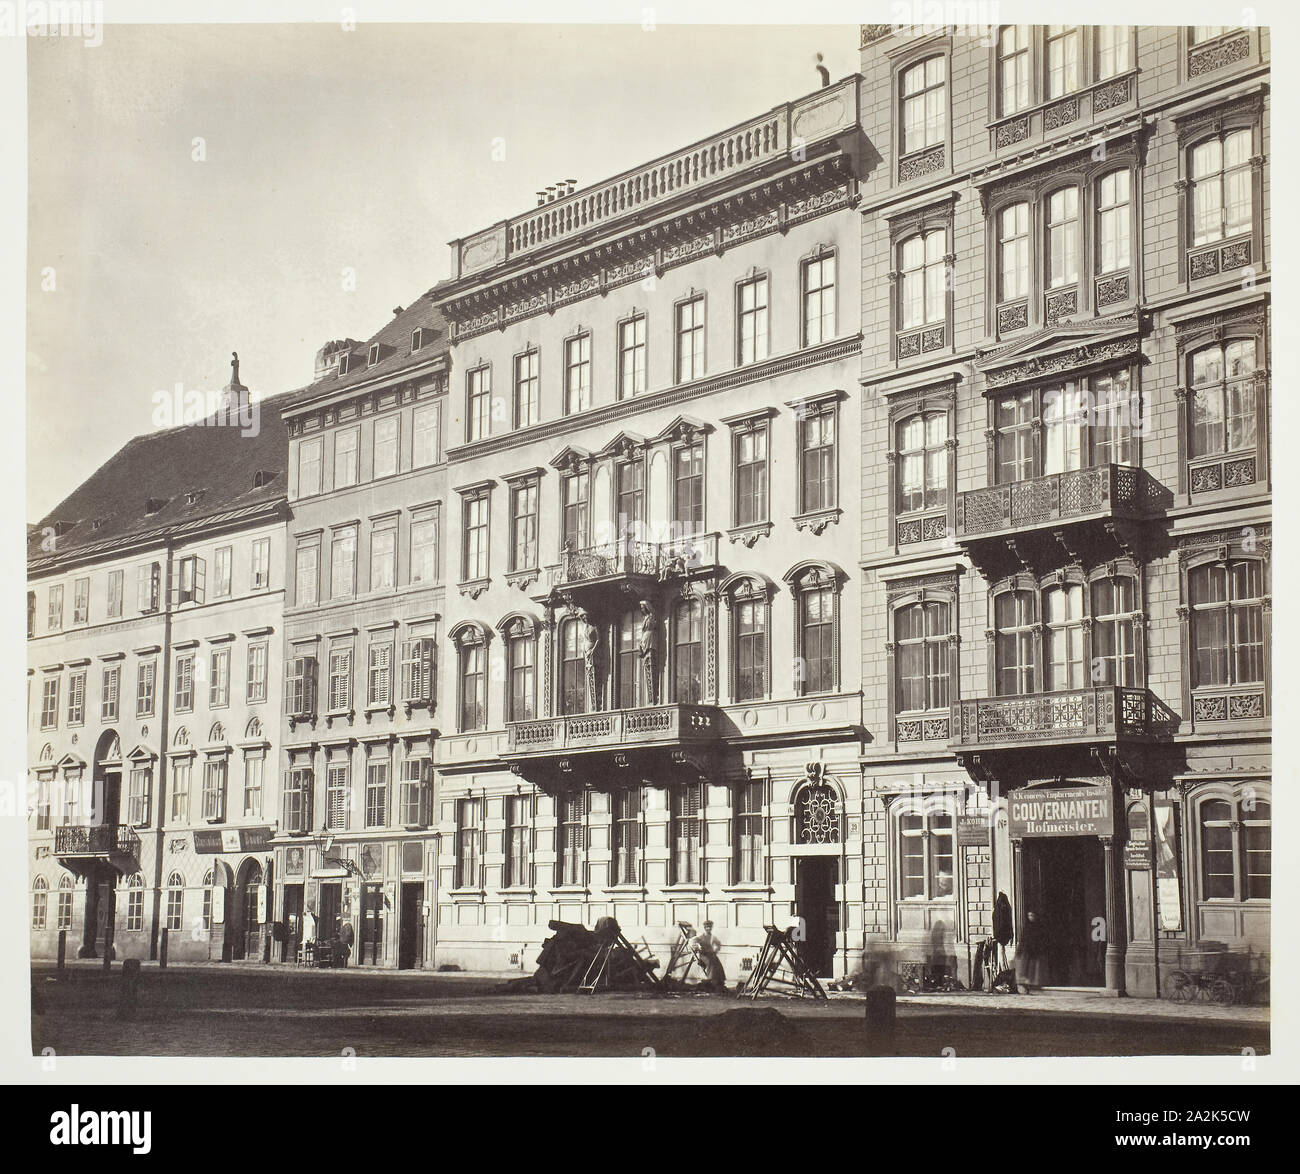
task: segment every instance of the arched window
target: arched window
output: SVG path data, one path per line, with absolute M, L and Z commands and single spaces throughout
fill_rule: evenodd
M 126 918 L 126 931 L 141 931 L 144 927 L 144 884 L 142 876 L 137 873 L 131 877 L 128 883 Z
M 1095 683 L 1102 685 L 1135 686 L 1139 683 L 1136 649 L 1138 600 L 1136 578 L 1126 575 L 1094 579 L 1091 585 L 1092 655 Z
M 940 228 L 911 236 L 901 242 L 899 262 L 901 286 L 901 329 L 944 323 L 946 317 L 946 231 Z
M 1248 789 L 1238 796 L 1205 798 L 1198 806 L 1198 823 L 1200 847 L 1201 899 L 1206 900 L 1268 900 L 1271 896 L 1271 802 Z
M 507 720 L 514 721 L 531 720 L 537 716 L 536 693 L 537 674 L 536 669 L 537 640 L 534 627 L 522 618 L 517 618 L 503 627 L 506 645 L 507 667 Z
M 912 415 L 897 425 L 898 464 L 899 472 L 897 510 L 899 514 L 941 507 L 947 503 L 948 464 L 946 444 L 949 432 L 947 412 Z
M 35 877 L 32 888 L 32 917 L 31 924 L 33 929 L 42 930 L 46 928 L 47 918 L 48 892 L 48 882 L 42 877 Z
M 1082 687 L 1088 680 L 1084 655 L 1083 608 L 1083 589 L 1079 583 L 1065 583 L 1047 589 L 1042 594 L 1044 617 L 1047 627 L 1048 653 L 1046 660 L 1046 690 L 1058 691 Z
M 1190 161 L 1191 183 L 1191 233 L 1193 246 L 1197 246 L 1251 233 L 1253 217 L 1253 183 L 1251 159 L 1253 151 L 1253 131 L 1246 128 L 1229 131 L 1220 136 L 1204 139 L 1192 147 Z
M 795 843 L 800 844 L 837 844 L 842 842 L 842 812 L 838 794 L 832 785 L 822 780 L 805 784 L 797 794 L 795 802 Z
M 1077 187 L 1065 187 L 1054 192 L 1046 199 L 1047 261 L 1046 277 L 1048 289 L 1076 284 L 1079 277 L 1079 195 Z
M 839 654 L 839 576 L 827 566 L 814 565 L 787 577 L 795 596 L 796 612 L 795 640 L 796 672 L 796 690 L 800 695 L 832 691 L 838 687 Z
M 1195 687 L 1219 686 L 1263 682 L 1264 676 L 1263 599 L 1267 591 L 1263 562 L 1256 558 L 1209 563 L 1192 568 L 1188 574 L 1193 681 Z
M 949 604 L 943 601 L 922 600 L 899 607 L 894 611 L 894 635 L 896 646 L 896 671 L 897 711 L 901 713 L 948 708 L 949 702 L 951 621 Z
M 475 731 L 487 728 L 487 704 L 486 687 L 487 665 L 487 634 L 485 629 L 477 623 L 465 622 L 449 634 L 457 651 L 459 726 L 460 731 Z
M 997 300 L 1001 303 L 1026 298 L 1029 292 L 1029 204 L 1020 201 L 1002 209 L 997 218 L 998 265 Z
M 702 601 L 696 597 L 679 601 L 673 610 L 673 648 L 674 696 L 678 704 L 697 704 L 704 698 L 704 611 Z
M 900 79 L 901 109 L 901 133 L 900 156 L 944 142 L 946 137 L 947 108 L 946 93 L 946 58 L 942 55 L 934 55 L 902 71 Z
M 736 600 L 733 607 L 735 651 L 735 700 L 759 699 L 767 695 L 768 681 L 767 604 L 764 599 L 745 598 Z
M 999 695 L 1019 695 L 1037 692 L 1035 630 L 1037 623 L 1036 593 L 1028 590 L 1008 590 L 996 595 L 994 602 L 996 690 Z
M 1132 241 L 1131 171 L 1123 169 L 1108 173 L 1096 182 L 1096 264 L 1098 275 L 1127 271 L 1131 265 Z
M 57 923 L 56 929 L 69 929 L 72 925 L 73 901 L 73 882 L 71 877 L 65 874 L 59 881 L 58 892 Z
M 1192 420 L 1189 454 L 1193 457 L 1254 449 L 1257 442 L 1257 400 L 1255 383 L 1256 345 L 1254 339 L 1239 339 L 1202 348 L 1190 356 Z
M 173 871 L 168 878 L 166 902 L 165 925 L 169 932 L 180 931 L 183 927 L 183 910 L 185 881 L 183 876 L 178 872 Z

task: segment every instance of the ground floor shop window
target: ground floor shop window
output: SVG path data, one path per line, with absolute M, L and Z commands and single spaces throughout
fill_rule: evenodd
M 950 898 L 954 890 L 954 835 L 952 813 L 945 811 L 920 812 L 904 811 L 898 817 L 898 851 L 900 863 L 900 894 L 903 899 L 936 900 Z
M 1198 807 L 1202 899 L 1250 900 L 1271 898 L 1271 803 L 1250 791 L 1231 797 L 1212 797 L 1202 800 Z
M 701 785 L 689 784 L 673 791 L 671 812 L 673 856 L 672 884 L 697 884 L 700 880 L 700 850 L 702 842 L 701 809 Z

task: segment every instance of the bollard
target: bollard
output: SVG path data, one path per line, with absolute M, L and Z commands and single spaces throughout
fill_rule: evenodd
M 894 1055 L 896 1051 L 896 993 L 892 987 L 876 986 L 866 991 L 865 1006 L 865 1026 L 868 1042 L 868 1053 L 874 1055 Z
M 59 930 L 58 934 L 57 953 L 57 977 L 60 979 L 64 978 L 66 951 L 67 930 Z
M 159 952 L 159 966 L 160 970 L 165 970 L 168 962 L 168 930 L 163 928 L 160 935 Z
M 118 1019 L 129 1019 L 133 1017 L 137 1006 L 138 998 L 138 986 L 140 974 L 140 959 L 125 959 L 122 970 L 122 980 L 119 992 Z

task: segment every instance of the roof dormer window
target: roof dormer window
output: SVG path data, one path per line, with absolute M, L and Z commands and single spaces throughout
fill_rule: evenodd
M 339 355 L 338 360 L 337 373 L 341 377 L 348 373 L 350 355 L 348 352 L 344 352 Z
M 368 356 L 368 366 L 373 366 L 380 361 L 380 345 L 377 343 L 372 343 L 369 349 Z
M 411 351 L 415 352 L 421 349 L 425 344 L 427 340 L 426 335 L 426 328 L 421 327 L 414 330 L 411 337 Z
M 146 499 L 145 508 L 145 514 L 150 515 L 155 514 L 163 509 L 167 503 L 167 499 L 151 498 Z

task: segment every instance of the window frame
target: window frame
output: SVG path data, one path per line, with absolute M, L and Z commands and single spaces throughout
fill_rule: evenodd
M 516 430 L 532 426 L 541 422 L 540 371 L 540 349 L 535 346 L 529 346 L 514 355 L 512 361 L 513 386 L 512 397 L 512 414 L 513 426 Z M 526 398 L 521 394 L 526 387 L 529 393 Z M 531 369 L 526 373 L 523 368 L 525 364 Z M 526 413 L 521 410 L 525 405 L 529 409 Z
M 673 308 L 674 368 L 674 382 L 678 384 L 694 382 L 704 377 L 707 372 L 707 309 L 705 293 L 692 290 L 689 295 L 676 301 Z M 690 363 L 685 362 L 684 339 L 690 337 Z M 691 322 L 684 326 L 683 312 L 689 308 L 691 312 Z

